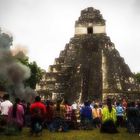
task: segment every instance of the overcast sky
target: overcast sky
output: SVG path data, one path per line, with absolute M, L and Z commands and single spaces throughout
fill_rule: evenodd
M 53 64 L 55 58 L 59 56 L 60 51 L 64 49 L 65 44 L 69 42 L 70 38 L 74 36 L 74 26 L 76 21 L 80 15 L 80 11 L 88 7 L 94 7 L 95 9 L 99 9 L 101 13 L 106 21 L 106 31 L 108 36 L 110 36 L 111 40 L 115 45 L 121 56 L 124 57 L 125 61 L 129 66 L 132 72 L 140 72 L 140 34 L 140 0 L 0 0 L 0 26 L 5 30 L 9 31 L 13 36 L 14 40 L 13 44 L 16 45 L 26 46 L 28 50 L 28 55 L 31 61 L 36 61 L 39 66 L 47 70 L 49 65 Z

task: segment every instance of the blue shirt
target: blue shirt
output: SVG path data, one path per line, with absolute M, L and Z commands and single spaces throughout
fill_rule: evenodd
M 124 115 L 124 111 L 122 106 L 117 106 L 116 108 L 116 112 L 117 116 L 123 116 Z

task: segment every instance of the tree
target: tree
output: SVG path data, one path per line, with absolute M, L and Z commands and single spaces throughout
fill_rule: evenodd
M 26 80 L 24 82 L 25 87 L 29 86 L 30 87 L 33 89 L 37 88 L 36 87 L 36 84 L 40 82 L 41 79 L 43 74 L 42 75 L 42 71 L 41 69 L 37 64 L 35 61 L 31 62 L 29 62 L 29 60 L 28 56 L 27 56 L 21 51 L 19 51 L 14 57 L 14 58 L 24 65 L 28 67 L 29 68 L 31 73 L 30 77 Z
M 29 86 L 34 89 L 36 88 L 36 84 L 39 83 L 42 77 L 42 71 L 40 67 L 39 68 L 37 64 L 34 60 L 33 62 L 29 63 L 29 67 L 31 71 L 31 74 L 30 78 L 25 81 L 25 85 L 28 86 Z
M 138 73 L 134 74 L 135 77 L 138 83 L 140 84 L 140 73 Z
M 35 89 L 36 88 L 36 84 L 40 82 L 41 79 L 43 74 L 41 69 L 37 64 L 35 61 L 31 62 L 29 62 L 29 58 L 27 57 L 18 57 L 17 59 L 23 64 L 27 66 L 27 68 L 28 66 L 31 72 L 31 75 L 28 79 L 24 81 L 24 85 L 27 86 L 32 87 L 30 88 Z
M 25 58 L 18 58 L 18 59 L 20 62 L 28 67 L 29 67 L 30 71 L 31 71 L 31 75 L 28 79 L 24 81 L 24 85 L 27 86 L 32 87 L 30 88 L 34 89 L 36 88 L 36 84 L 40 82 L 41 79 L 43 74 L 42 70 L 37 64 L 35 61 L 31 62 L 30 63 L 28 57 L 23 57 Z

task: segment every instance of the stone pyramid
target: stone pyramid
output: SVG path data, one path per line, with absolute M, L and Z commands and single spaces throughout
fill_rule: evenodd
M 108 96 L 121 96 L 129 92 L 138 91 L 138 86 L 134 78 L 133 74 L 128 66 L 115 48 L 115 46 L 107 35 L 105 29 L 105 21 L 100 13 L 100 11 L 90 7 L 81 11 L 81 15 L 75 23 L 75 34 L 73 38 L 72 37 L 67 45 L 66 43 L 65 50 L 61 51 L 59 57 L 55 59 L 55 63 L 49 67 L 49 71 L 46 75 L 47 79 L 47 88 L 52 94 L 53 100 L 54 98 L 63 97 L 71 101 L 80 101 L 98 99 L 104 99 Z

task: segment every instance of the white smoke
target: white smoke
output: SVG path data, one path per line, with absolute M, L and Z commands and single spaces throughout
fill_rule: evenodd
M 10 49 L 11 41 L 13 41 L 9 39 L 12 39 L 7 34 L 0 32 L 0 80 L 4 80 L 2 81 L 6 82 L 6 89 L 11 96 L 15 97 L 19 97 L 26 100 L 27 99 L 29 98 L 29 95 L 33 96 L 34 92 L 30 89 L 29 91 L 29 88 L 25 88 L 24 85 L 25 80 L 29 78 L 31 74 L 30 71 L 29 67 L 28 67 L 17 60 L 16 58 L 22 58 L 26 57 L 24 53 L 26 49 L 24 49 L 21 47 L 15 47 L 14 50 L 11 51 Z M 14 51 L 14 55 L 13 57 L 13 53 Z M 17 56 L 17 57 L 14 56 L 18 55 Z
M 24 55 L 27 55 L 28 51 L 26 46 L 22 46 L 19 44 L 15 45 L 17 46 L 11 47 L 11 52 L 13 56 L 15 56 L 22 52 Z

